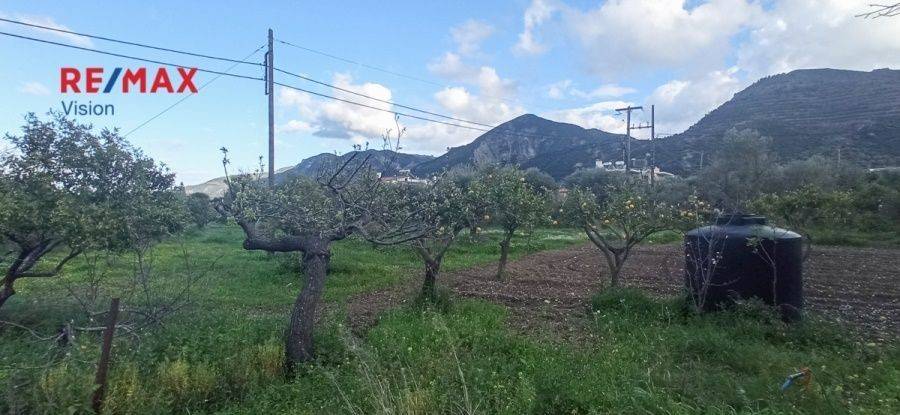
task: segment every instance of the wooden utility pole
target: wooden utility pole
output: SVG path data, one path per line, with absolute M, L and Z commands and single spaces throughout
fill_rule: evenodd
M 655 183 L 655 170 L 656 166 L 655 157 L 655 142 L 654 144 L 655 136 L 655 105 L 651 105 L 651 113 L 650 136 L 650 144 L 651 148 L 650 155 L 650 164 L 649 168 L 650 172 L 650 181 L 652 187 Z
M 268 50 L 266 56 L 266 93 L 268 97 L 268 184 L 270 188 L 274 186 L 274 157 L 275 153 L 274 146 L 275 137 L 274 122 L 274 68 L 273 29 L 268 29 Z
M 625 112 L 626 114 L 626 133 L 624 147 L 624 154 L 625 172 L 630 174 L 631 168 L 631 156 L 630 145 L 631 137 L 630 133 L 632 128 L 631 123 L 631 112 L 634 110 L 643 110 L 642 106 L 633 107 L 630 106 L 614 110 L 618 113 Z
M 112 298 L 109 311 L 107 315 L 107 322 L 103 337 L 103 342 L 101 348 L 101 354 L 96 373 L 95 380 L 96 388 L 92 397 L 92 407 L 95 413 L 99 414 L 102 412 L 102 408 L 104 397 L 107 387 L 107 378 L 113 338 L 119 310 L 119 298 Z

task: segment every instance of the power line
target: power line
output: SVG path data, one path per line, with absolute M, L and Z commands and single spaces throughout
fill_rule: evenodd
M 336 60 L 355 65 L 396 76 L 443 88 L 452 88 L 452 86 L 431 81 L 418 77 L 397 72 L 373 65 L 360 62 L 352 59 L 346 58 L 326 52 L 293 43 L 279 39 L 276 39 L 279 43 L 302 50 L 330 58 Z M 504 102 L 516 105 L 520 105 L 520 102 L 495 96 L 486 95 L 481 97 L 496 102 Z
M 198 71 L 210 73 L 217 75 L 215 79 L 224 75 L 257 80 L 264 80 L 259 78 L 233 74 L 228 72 L 238 64 L 248 64 L 256 66 L 265 66 L 256 62 L 249 62 L 244 59 L 240 60 L 210 55 L 122 40 L 104 36 L 95 35 L 15 20 L 0 17 L 0 21 L 47 30 L 117 43 L 215 60 L 230 62 L 235 64 L 225 72 L 197 68 Z M 496 126 L 446 115 L 374 97 L 278 68 L 273 68 L 281 73 L 347 93 L 413 111 L 458 122 L 476 125 L 489 128 Z M 169 66 L 183 66 L 168 62 L 149 59 L 46 40 L 0 31 L 3 35 L 102 54 Z M 372 69 L 440 86 L 442 85 L 418 78 L 409 76 L 322 52 L 278 39 L 280 43 Z M 147 122 L 161 115 L 191 95 L 188 95 Z M 426 120 L 426 118 L 404 114 L 411 118 Z
M 86 51 L 123 58 L 136 60 L 144 62 L 167 66 L 187 68 L 187 67 L 194 68 L 201 72 L 246 79 L 263 81 L 263 78 L 255 77 L 244 75 L 228 73 L 220 71 L 205 69 L 188 65 L 181 65 L 169 62 L 143 58 L 95 49 L 73 45 L 52 41 L 14 34 L 0 31 L 0 35 L 23 39 L 48 44 Z
M 402 108 L 438 117 L 460 122 L 491 128 L 496 127 L 489 124 L 482 123 L 445 115 L 425 110 L 374 97 L 361 93 L 320 81 L 298 74 L 294 73 L 278 68 L 273 68 L 278 72 L 324 86 L 340 91 L 361 97 L 388 104 Z
M 349 100 L 317 92 L 279 82 L 272 82 L 276 85 L 306 93 L 316 96 L 370 109 L 407 117 L 415 119 L 457 127 L 480 131 L 490 131 L 490 130 L 477 127 L 452 123 L 406 113 L 391 110 Z
M 181 50 L 162 47 L 135 42 L 127 41 L 96 35 L 89 34 L 42 25 L 4 18 L 0 17 L 0 21 L 6 22 L 19 25 L 31 27 L 63 33 L 106 41 L 122 44 L 158 50 L 168 52 L 186 55 L 241 64 L 247 64 L 257 66 L 265 66 L 257 62 L 249 62 L 245 60 L 237 60 L 228 58 L 191 52 Z
M 377 71 L 404 78 L 440 87 L 447 87 L 444 85 L 417 77 L 400 73 L 372 65 L 367 64 L 314 49 L 278 39 L 277 41 L 282 44 L 316 54 L 347 63 L 360 66 Z
M 150 59 L 116 53 L 36 38 L 0 31 L 0 35 L 27 40 L 106 55 L 174 67 L 189 67 L 201 72 L 230 77 L 258 81 L 266 81 L 263 78 L 230 73 L 226 71 L 220 71 Z M 321 93 L 279 82 L 273 82 L 277 85 L 316 96 L 391 114 L 408 117 L 414 119 L 460 128 L 484 132 L 487 132 L 499 127 L 492 127 L 488 129 L 454 123 L 382 108 L 337 97 Z M 542 135 L 505 131 L 499 131 L 511 135 L 527 137 L 543 137 Z
M 188 94 L 137 126 L 122 136 L 126 138 L 131 134 L 153 121 L 189 98 L 197 94 L 196 92 Z M 207 81 L 198 88 L 198 92 L 206 87 L 224 75 L 219 74 Z M 259 52 L 266 45 L 262 45 L 242 59 L 245 60 Z M 224 71 L 228 73 L 237 66 L 240 62 L 235 62 Z

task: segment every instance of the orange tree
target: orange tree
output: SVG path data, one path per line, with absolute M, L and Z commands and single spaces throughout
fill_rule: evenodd
M 378 211 L 361 231 L 364 238 L 377 244 L 392 244 L 403 243 L 411 246 L 423 261 L 424 273 L 420 295 L 421 301 L 432 302 L 436 300 L 436 283 L 444 257 L 457 238 L 461 231 L 467 227 L 473 210 L 479 210 L 480 202 L 467 197 L 461 186 L 445 174 L 434 178 L 432 182 L 426 185 L 408 184 L 403 183 L 391 185 L 377 198 Z
M 15 282 L 27 278 L 57 278 L 69 261 L 86 251 L 105 250 L 121 251 L 146 247 L 169 234 L 181 230 L 187 214 L 174 185 L 174 175 L 132 146 L 114 130 L 92 131 L 91 126 L 78 124 L 58 114 L 51 114 L 50 121 L 42 121 L 32 113 L 26 116 L 21 135 L 6 135 L 5 139 L 11 144 L 10 150 L 0 156 L 0 263 L 5 269 L 0 280 L 0 307 L 15 294 Z
M 696 217 L 696 213 L 681 206 L 660 200 L 655 192 L 648 185 L 635 181 L 626 181 L 609 187 L 603 197 L 599 197 L 589 190 L 580 187 L 572 190 L 566 200 L 562 209 L 567 221 L 583 229 L 590 240 L 603 254 L 609 269 L 611 285 L 615 287 L 619 285 L 622 270 L 634 247 L 643 242 L 649 237 L 662 231 L 683 228 Z
M 511 240 L 517 231 L 530 231 L 536 226 L 549 220 L 548 210 L 549 206 L 548 199 L 527 182 L 524 172 L 516 167 L 489 167 L 482 170 L 470 186 L 470 194 L 473 199 L 483 200 L 487 207 L 484 221 L 501 227 L 503 234 L 500 244 L 500 258 L 498 266 L 497 279 L 505 279 L 505 272 Z

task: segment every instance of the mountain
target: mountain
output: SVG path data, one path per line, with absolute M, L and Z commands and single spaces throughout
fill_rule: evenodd
M 517 163 L 523 168 L 535 167 L 559 179 L 582 167 L 592 167 L 597 159 L 606 161 L 621 159 L 621 140 L 623 136 L 606 132 L 596 129 L 585 129 L 572 124 L 554 122 L 531 114 L 526 114 L 500 125 L 480 136 L 470 143 L 459 147 L 452 148 L 444 155 L 416 166 L 412 172 L 419 177 L 458 166 L 474 166 L 497 163 Z
M 828 69 L 811 69 L 794 71 L 760 79 L 708 114 L 684 132 L 658 141 L 657 161 L 669 170 L 680 172 L 690 171 L 699 166 L 701 153 L 708 155 L 715 152 L 724 133 L 731 128 L 754 129 L 773 139 L 773 152 L 783 161 L 806 158 L 817 154 L 835 158 L 839 148 L 842 159 L 869 167 L 892 166 L 900 165 L 900 70 L 881 69 L 868 72 Z
M 331 153 L 324 153 L 304 159 L 297 165 L 280 169 L 274 174 L 277 183 L 299 175 L 313 177 L 324 167 L 338 165 L 346 160 L 352 155 L 358 153 L 355 160 L 362 160 L 368 156 L 368 163 L 374 170 L 386 175 L 396 175 L 400 169 L 410 169 L 414 166 L 432 160 L 434 156 L 398 153 L 388 150 L 366 150 L 346 153 L 339 156 Z M 200 184 L 185 186 L 185 192 L 189 194 L 194 193 L 205 193 L 213 197 L 224 196 L 226 189 L 225 177 L 219 177 Z
M 276 174 L 276 182 L 300 175 L 313 177 L 325 167 L 339 165 L 355 154 L 359 162 L 369 156 L 368 164 L 376 171 L 386 176 L 397 175 L 400 169 L 411 169 L 415 166 L 433 159 L 433 156 L 401 153 L 388 150 L 366 150 L 349 152 L 341 155 L 337 155 L 330 153 L 323 153 L 303 160 L 295 166 Z
M 759 80 L 707 115 L 683 133 L 656 140 L 652 143 L 658 164 L 664 170 L 684 175 L 694 171 L 721 147 L 723 134 L 731 128 L 754 129 L 773 139 L 773 152 L 782 161 L 807 158 L 817 154 L 835 158 L 839 148 L 842 159 L 870 167 L 900 165 L 900 71 L 883 69 L 867 72 L 827 69 L 811 69 L 770 76 Z M 473 166 L 490 163 L 518 163 L 524 168 L 536 167 L 559 179 L 579 168 L 594 166 L 595 160 L 610 161 L 622 160 L 622 136 L 595 129 L 584 129 L 575 125 L 555 122 L 529 114 L 518 117 L 495 128 L 466 145 L 454 148 L 441 156 L 416 167 L 412 172 L 420 176 L 459 166 Z M 635 139 L 631 145 L 633 158 L 642 159 L 651 151 L 651 142 Z

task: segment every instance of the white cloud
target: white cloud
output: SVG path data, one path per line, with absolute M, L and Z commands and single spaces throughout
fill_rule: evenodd
M 441 108 L 440 112 L 448 114 L 456 118 L 464 119 L 488 125 L 495 125 L 509 120 L 525 112 L 523 108 L 497 99 L 489 99 L 472 93 L 464 87 L 447 87 L 434 94 L 434 98 Z M 453 147 L 465 144 L 482 134 L 483 131 L 430 123 L 410 125 L 408 129 L 407 150 L 434 153 L 442 153 L 448 147 Z M 488 129 L 484 126 L 472 125 L 478 129 Z
M 309 122 L 301 120 L 292 119 L 285 123 L 276 127 L 276 131 L 280 133 L 285 133 L 289 134 L 296 133 L 312 133 L 316 131 L 316 128 L 312 126 Z
M 385 130 L 396 127 L 392 113 L 375 109 L 367 108 L 338 101 L 316 99 L 303 92 L 282 88 L 278 92 L 278 102 L 279 106 L 295 110 L 300 119 L 291 119 L 279 126 L 280 131 L 287 133 L 311 133 L 319 137 L 339 139 L 350 139 L 356 142 L 366 138 L 379 137 Z M 341 88 L 390 102 L 392 96 L 391 90 L 382 85 L 374 83 L 354 84 L 351 76 L 346 74 L 336 74 L 331 83 Z M 384 110 L 392 110 L 392 105 L 375 101 L 366 101 L 367 105 Z M 356 101 L 360 101 L 360 97 L 344 92 L 336 91 L 335 95 L 340 98 Z
M 737 77 L 737 68 L 733 67 L 724 71 L 712 71 L 696 78 L 684 80 L 672 80 L 656 88 L 646 101 L 656 105 L 657 133 L 676 133 L 681 132 L 704 116 L 709 112 L 728 100 L 737 92 L 747 86 L 747 82 Z
M 634 103 L 623 101 L 602 101 L 583 107 L 552 111 L 541 114 L 542 117 L 556 121 L 569 123 L 581 126 L 585 128 L 597 128 L 604 131 L 616 133 L 625 133 L 625 122 L 619 115 L 615 114 L 615 109 L 625 107 Z
M 547 96 L 553 99 L 557 99 L 558 100 L 566 98 L 569 93 L 573 83 L 571 80 L 566 79 L 566 80 L 559 81 L 547 86 Z
M 582 90 L 576 87 L 574 82 L 568 79 L 548 85 L 546 93 L 548 97 L 559 100 L 571 97 L 582 99 L 616 98 L 632 94 L 638 91 L 633 88 L 621 86 L 617 84 L 604 84 L 589 91 Z
M 758 20 L 747 41 L 740 44 L 737 51 L 738 65 L 752 79 L 796 69 L 825 67 L 861 70 L 900 66 L 900 23 L 895 19 L 862 19 L 854 16 L 867 9 L 868 0 L 793 0 L 779 2 L 766 12 L 765 18 Z
M 48 87 L 39 82 L 30 81 L 24 83 L 19 87 L 18 91 L 25 94 L 39 96 L 43 96 L 50 95 L 50 91 Z
M 67 33 L 60 32 L 37 28 L 28 27 L 5 22 L 0 22 L 0 28 L 25 30 L 33 34 L 54 37 L 64 40 L 68 43 L 85 47 L 91 47 L 94 45 L 90 38 Z M 0 12 L 0 16 L 9 18 L 31 24 L 50 27 L 55 29 L 72 31 L 69 27 L 58 23 L 50 16 L 16 14 L 10 17 Z
M 613 77 L 632 75 L 637 71 L 649 71 L 660 67 L 681 69 L 684 65 L 693 68 L 708 68 L 718 66 L 731 49 L 730 39 L 757 17 L 762 10 L 759 5 L 743 0 L 712 0 L 691 8 L 682 0 L 610 0 L 595 9 L 584 11 L 566 7 L 564 15 L 566 25 L 587 53 L 585 59 L 589 68 L 602 76 Z
M 547 47 L 538 40 L 536 32 L 537 28 L 547 20 L 550 19 L 557 10 L 556 3 L 549 0 L 534 0 L 526 10 L 523 17 L 524 25 L 523 31 L 519 34 L 518 41 L 514 46 L 513 51 L 519 54 L 530 55 L 535 55 L 540 54 L 546 51 Z
M 459 54 L 447 51 L 440 57 L 435 59 L 427 65 L 429 71 L 441 77 L 456 81 L 460 81 L 472 78 L 476 73 L 475 69 L 465 64 Z
M 451 35 L 457 46 L 458 53 L 465 55 L 470 55 L 478 52 L 481 43 L 494 33 L 494 28 L 488 24 L 481 21 L 470 19 L 462 24 L 451 29 Z

